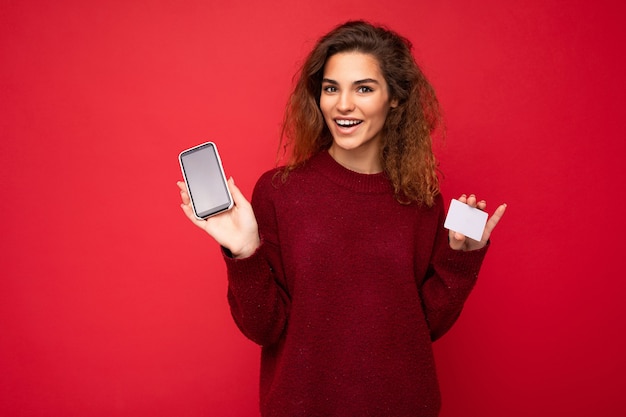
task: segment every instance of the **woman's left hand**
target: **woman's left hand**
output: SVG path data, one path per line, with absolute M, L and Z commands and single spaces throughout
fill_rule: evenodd
M 467 237 L 460 233 L 450 230 L 449 233 L 449 244 L 452 249 L 457 250 L 469 251 L 479 249 L 486 245 L 492 232 L 504 214 L 507 206 L 506 204 L 502 204 L 497 208 L 493 214 L 488 220 L 485 227 L 481 240 L 477 241 Z M 475 195 L 471 194 L 468 198 L 464 193 L 458 200 L 471 206 L 479 209 L 485 211 L 486 207 L 486 203 L 484 200 L 478 201 Z

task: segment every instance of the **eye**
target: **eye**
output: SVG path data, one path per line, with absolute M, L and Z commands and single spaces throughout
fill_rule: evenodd
M 335 86 L 331 85 L 327 85 L 322 87 L 323 91 L 327 93 L 333 93 L 337 91 L 337 88 Z
M 370 87 L 368 86 L 360 86 L 357 90 L 358 93 L 367 93 L 375 91 Z

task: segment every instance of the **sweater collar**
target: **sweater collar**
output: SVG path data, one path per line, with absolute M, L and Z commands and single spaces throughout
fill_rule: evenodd
M 331 181 L 341 186 L 360 193 L 375 193 L 392 192 L 392 188 L 390 182 L 384 173 L 368 174 L 359 173 L 348 169 L 337 162 L 332 157 L 326 150 L 324 150 L 313 156 L 309 161 L 310 166 Z

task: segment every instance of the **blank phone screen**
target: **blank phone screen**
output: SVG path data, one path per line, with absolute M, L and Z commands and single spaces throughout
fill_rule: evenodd
M 191 149 L 182 153 L 180 157 L 181 166 L 186 180 L 195 213 L 198 217 L 205 218 L 211 215 L 230 208 L 231 204 L 231 199 L 227 187 L 220 162 L 215 147 L 212 143 L 207 143 Z

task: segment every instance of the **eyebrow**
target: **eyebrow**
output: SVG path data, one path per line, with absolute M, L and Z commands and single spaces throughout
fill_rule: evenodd
M 359 85 L 371 83 L 380 84 L 377 80 L 370 78 L 365 78 L 367 79 L 358 80 L 353 82 L 352 84 L 355 85 Z M 331 79 L 325 78 L 323 78 L 322 82 L 328 83 L 330 84 L 337 85 L 340 84 L 336 81 Z

